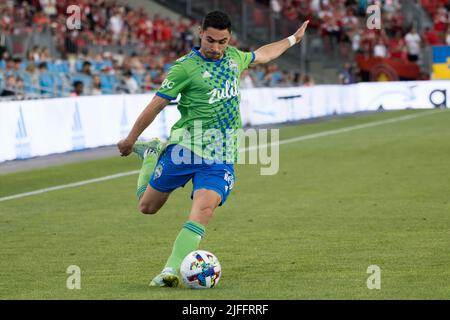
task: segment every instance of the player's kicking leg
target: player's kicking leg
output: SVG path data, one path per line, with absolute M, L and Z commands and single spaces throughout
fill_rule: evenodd
M 145 214 L 154 214 L 162 207 L 167 200 L 171 192 L 161 192 L 153 188 L 149 184 L 149 180 L 155 168 L 159 157 L 163 150 L 163 143 L 157 138 L 147 141 L 137 141 L 133 146 L 133 151 L 143 162 L 141 170 L 139 175 L 136 194 L 139 201 L 139 207 L 141 212 Z
M 217 192 L 206 189 L 199 189 L 194 192 L 192 208 L 189 216 L 189 220 L 185 223 L 182 229 L 178 235 L 173 246 L 171 255 L 167 261 L 165 267 L 162 272 L 151 281 L 150 286 L 165 287 L 177 287 L 180 281 L 177 273 L 182 261 L 187 254 L 197 249 L 204 235 L 206 226 L 213 215 L 214 211 L 221 202 L 221 197 Z

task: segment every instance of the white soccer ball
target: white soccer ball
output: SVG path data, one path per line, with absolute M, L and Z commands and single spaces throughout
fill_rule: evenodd
M 188 254 L 181 263 L 180 272 L 183 281 L 187 288 L 200 289 L 213 288 L 219 281 L 221 274 L 221 266 L 216 256 L 210 252 L 202 250 L 197 250 Z

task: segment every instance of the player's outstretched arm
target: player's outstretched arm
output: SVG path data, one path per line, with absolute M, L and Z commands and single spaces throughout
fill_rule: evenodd
M 307 19 L 301 26 L 294 34 L 289 37 L 279 41 L 265 45 L 261 47 L 255 51 L 255 58 L 251 65 L 264 64 L 269 62 L 277 58 L 292 46 L 300 42 L 304 35 L 309 22 Z
M 121 156 L 127 156 L 132 152 L 132 148 L 137 139 L 141 134 L 154 120 L 159 113 L 159 112 L 171 101 L 155 95 L 151 102 L 147 106 L 142 112 L 137 119 L 130 132 L 126 138 L 118 142 L 117 146 L 120 152 Z

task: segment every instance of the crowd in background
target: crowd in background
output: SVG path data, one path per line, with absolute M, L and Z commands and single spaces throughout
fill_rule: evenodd
M 426 41 L 432 45 L 450 45 L 450 1 L 446 0 L 420 0 L 421 4 L 431 17 L 433 22 L 433 27 L 428 30 L 425 34 Z
M 330 50 L 333 46 L 337 45 L 344 55 L 349 55 L 344 51 L 350 48 L 355 53 L 361 53 L 371 56 L 402 59 L 406 61 L 417 62 L 421 47 L 429 45 L 450 45 L 450 30 L 449 26 L 450 18 L 449 10 L 450 4 L 448 0 L 420 0 L 421 4 L 430 15 L 433 21 L 433 27 L 428 28 L 419 34 L 414 26 L 405 26 L 401 3 L 399 0 L 278 0 L 259 0 L 270 6 L 272 10 L 285 19 L 295 21 L 309 19 L 311 27 L 317 28 L 324 40 L 325 50 Z M 366 28 L 367 17 L 366 8 L 376 3 L 381 9 L 381 30 Z
M 0 84 L 2 96 L 15 95 L 19 98 L 36 94 L 53 96 L 113 93 L 117 92 L 136 93 L 155 90 L 161 84 L 174 60 L 190 51 L 193 46 L 198 45 L 199 22 L 185 18 L 176 21 L 156 14 L 150 16 L 143 8 L 131 8 L 122 2 L 101 0 L 78 0 L 77 4 L 81 10 L 81 29 L 67 30 L 67 7 L 73 2 L 65 0 L 9 0 L 0 2 L 0 30 L 3 35 L 50 31 L 53 36 L 52 43 L 56 44 L 57 52 L 52 54 L 47 46 L 35 46 L 26 52 L 25 57 L 15 56 L 0 44 Z M 406 30 L 399 0 L 258 0 L 260 4 L 268 5 L 278 18 L 295 22 L 310 19 L 310 27 L 318 30 L 323 40 L 324 52 L 338 48 L 343 56 L 348 56 L 352 53 L 361 53 L 371 56 L 401 59 L 413 62 L 418 62 L 421 48 L 425 45 L 450 44 L 449 7 L 448 0 L 420 0 L 432 18 L 434 25 L 420 34 L 414 27 Z M 241 82 L 243 87 L 305 85 L 311 85 L 315 82 L 309 75 L 280 69 L 276 63 L 252 68 L 244 73 Z M 366 7 L 372 4 L 379 4 L 382 10 L 382 30 L 366 28 Z M 234 36 L 230 44 L 245 50 L 252 50 L 244 45 Z M 107 51 L 95 50 L 110 46 L 123 49 Z M 20 47 L 23 43 L 14 43 Z
M 156 14 L 150 16 L 141 8 L 133 8 L 115 1 L 95 0 L 78 0 L 77 4 L 81 10 L 81 29 L 68 30 L 66 22 L 68 16 L 66 10 L 71 1 L 37 0 L 15 0 L 0 4 L 0 27 L 3 34 L 42 32 L 51 30 L 58 55 L 54 56 L 47 47 L 37 46 L 27 51 L 24 58 L 14 56 L 5 48 L 0 47 L 0 70 L 3 75 L 3 90 L 0 95 L 6 96 L 15 94 L 19 97 L 35 94 L 52 96 L 67 95 L 62 87 L 70 87 L 70 95 L 99 94 L 118 92 L 137 93 L 156 90 L 164 79 L 173 61 L 190 51 L 194 45 L 199 45 L 198 34 L 199 22 L 185 18 L 175 21 Z M 280 71 L 276 63 L 248 70 L 243 76 L 242 87 L 270 86 L 307 85 L 312 83 L 308 76 L 286 71 Z M 98 52 L 95 48 L 104 48 L 110 46 L 127 49 L 123 50 Z M 233 37 L 230 44 L 246 51 L 237 38 Z

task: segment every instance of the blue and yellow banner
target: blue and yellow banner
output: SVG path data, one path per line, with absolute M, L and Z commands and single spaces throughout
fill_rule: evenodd
M 432 54 L 432 59 L 433 79 L 450 80 L 450 46 L 432 46 L 433 53 Z

